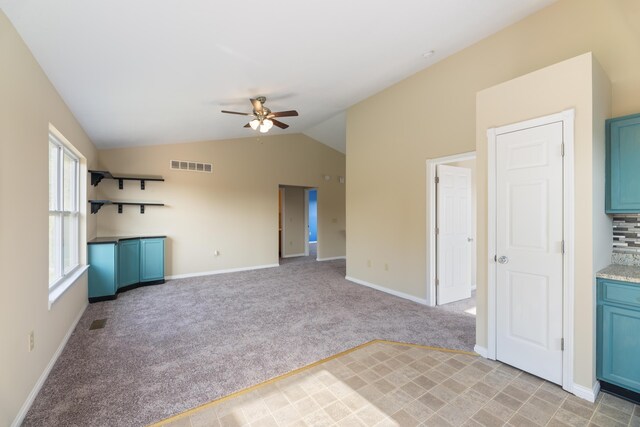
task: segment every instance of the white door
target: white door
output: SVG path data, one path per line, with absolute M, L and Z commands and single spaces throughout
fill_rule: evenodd
M 439 305 L 471 297 L 471 251 L 472 247 L 471 224 L 471 178 L 470 169 L 441 165 L 437 165 L 437 210 L 436 214 L 437 232 L 436 238 L 437 266 L 437 304 Z
M 563 227 L 563 198 L 562 123 L 560 122 L 496 136 L 496 231 L 497 268 L 496 285 L 496 355 L 499 360 L 557 384 L 562 384 L 562 352 L 561 348 L 563 313 L 563 260 L 562 249 Z

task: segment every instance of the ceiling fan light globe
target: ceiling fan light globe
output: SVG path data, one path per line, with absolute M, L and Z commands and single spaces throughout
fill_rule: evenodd
M 256 130 L 260 124 L 260 121 L 258 119 L 254 119 L 250 121 L 249 124 L 253 130 Z
M 273 121 L 269 119 L 265 119 L 263 122 L 263 124 L 267 129 L 267 131 L 271 129 L 273 126 Z
M 260 129 L 260 133 L 267 133 L 269 129 L 266 126 L 262 125 L 261 124 L 259 131 Z

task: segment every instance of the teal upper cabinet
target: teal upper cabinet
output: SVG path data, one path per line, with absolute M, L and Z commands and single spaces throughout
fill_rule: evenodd
M 634 115 L 611 119 L 606 122 L 607 143 L 606 176 L 606 213 L 640 213 L 640 114 Z
M 119 263 L 118 270 L 118 288 L 120 288 L 138 283 L 140 280 L 140 240 L 136 239 L 131 240 L 125 240 L 118 243 L 118 259 Z
M 149 239 L 140 239 L 140 282 L 146 282 L 164 279 L 164 238 L 153 238 Z

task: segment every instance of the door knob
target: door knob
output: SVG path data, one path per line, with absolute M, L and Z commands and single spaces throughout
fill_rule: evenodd
M 472 242 L 474 239 L 470 237 L 468 237 L 467 240 L 468 242 Z
M 500 256 L 498 259 L 498 263 L 503 264 L 505 264 L 509 262 L 509 261 L 508 257 L 504 256 Z

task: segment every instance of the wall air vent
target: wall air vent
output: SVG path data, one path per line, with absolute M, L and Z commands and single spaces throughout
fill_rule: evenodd
M 199 172 L 212 173 L 213 169 L 213 165 L 210 163 L 205 163 L 188 161 L 172 160 L 170 162 L 170 169 L 190 171 Z

